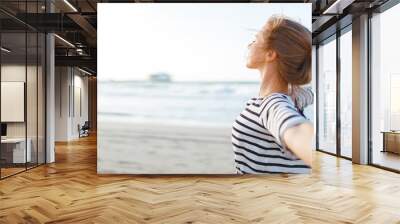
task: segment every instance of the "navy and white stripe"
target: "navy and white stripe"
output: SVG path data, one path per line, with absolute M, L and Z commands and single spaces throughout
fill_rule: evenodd
M 286 129 L 307 121 L 307 120 L 299 111 L 313 102 L 313 98 L 312 91 L 306 89 L 301 92 L 295 100 L 296 104 L 292 101 L 290 96 L 279 93 L 274 93 L 264 98 L 258 97 L 251 98 L 246 104 L 245 108 L 236 119 L 232 127 L 232 144 L 235 156 L 235 166 L 237 174 L 256 173 L 309 173 L 311 168 L 284 146 L 282 135 Z

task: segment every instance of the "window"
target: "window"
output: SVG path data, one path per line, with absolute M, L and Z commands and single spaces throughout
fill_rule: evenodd
M 393 27 L 397 27 L 400 20 L 400 5 L 397 5 L 379 14 L 374 15 L 371 19 L 371 23 L 372 35 L 371 39 L 372 43 L 371 53 L 371 99 L 370 97 L 371 110 L 370 119 L 372 123 L 371 126 L 372 150 L 371 157 L 373 164 L 386 167 L 400 171 L 400 106 L 398 97 L 400 96 L 400 64 L 398 61 L 398 53 L 400 50 L 400 43 L 399 45 L 400 33 Z
M 318 149 L 332 153 L 336 153 L 336 43 L 335 36 L 333 36 L 324 43 L 320 44 L 318 50 L 318 121 Z
M 347 28 L 350 30 L 344 30 L 340 37 L 340 148 L 341 156 L 352 158 L 352 37 L 351 26 Z
M 1 27 L 0 32 L 0 44 L 1 48 L 0 67 L 1 71 L 0 76 L 0 84 L 1 94 L 0 103 L 2 137 L 0 148 L 0 179 L 12 175 L 34 167 L 45 162 L 45 57 L 45 35 L 35 30 L 18 23 L 14 23 L 12 27 L 8 26 Z M 34 2 L 19 3 L 18 13 L 33 13 L 40 12 L 41 8 L 40 5 L 44 5 L 44 1 L 36 1 Z M 13 22 L 13 18 L 0 12 L 1 17 Z M 0 6 L 6 5 L 6 2 L 1 2 Z

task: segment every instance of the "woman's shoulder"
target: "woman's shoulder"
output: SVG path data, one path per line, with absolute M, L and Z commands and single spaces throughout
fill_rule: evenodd
M 250 98 L 246 101 L 246 105 L 255 104 L 259 104 L 259 103 L 263 98 L 256 96 L 254 96 Z
M 262 104 L 266 104 L 267 103 L 276 101 L 281 103 L 285 103 L 289 104 L 294 105 L 294 103 L 292 99 L 289 95 L 282 93 L 278 92 L 274 92 L 263 98 L 262 103 Z
M 291 97 L 290 96 L 283 93 L 277 92 L 273 92 L 275 93 L 272 93 L 267 96 L 262 97 L 258 96 L 254 96 L 247 100 L 246 104 L 247 106 L 251 105 L 262 106 L 266 106 L 266 104 L 270 104 L 273 102 L 277 101 L 281 103 L 289 104 L 290 105 L 294 105 L 294 103 Z

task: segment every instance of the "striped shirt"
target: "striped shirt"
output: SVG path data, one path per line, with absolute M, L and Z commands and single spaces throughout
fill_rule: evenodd
M 266 97 L 251 98 L 247 103 L 245 108 L 236 119 L 232 126 L 232 135 L 231 139 L 235 156 L 235 166 L 237 174 L 256 173 L 310 173 L 310 167 L 285 147 L 282 137 L 283 132 L 289 128 L 309 120 L 301 112 L 305 106 L 313 103 L 313 95 L 310 88 L 301 88 L 296 92 L 295 103 L 290 96 L 280 93 L 274 93 Z

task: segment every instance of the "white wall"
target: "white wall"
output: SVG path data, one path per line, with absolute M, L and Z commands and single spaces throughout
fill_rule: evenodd
M 55 70 L 55 141 L 67 141 L 69 137 L 68 136 L 68 131 L 69 127 L 68 123 L 69 111 L 69 96 L 68 96 L 70 80 L 69 67 L 56 67 Z
M 83 125 L 88 119 L 88 78 L 81 72 L 75 68 L 69 67 L 56 67 L 56 76 L 55 111 L 55 118 L 56 122 L 55 141 L 67 141 L 79 138 L 78 124 Z
M 25 82 L 26 69 L 25 64 L 23 65 L 13 64 L 10 64 L 6 65 L 2 65 L 1 68 L 1 80 L 2 82 L 13 81 L 18 81 Z M 25 123 L 23 122 L 7 122 L 7 136 L 10 137 L 24 137 L 25 135 Z M 28 66 L 28 71 L 32 68 Z M 1 110 L 6 110 L 6 108 L 1 108 Z
M 7 125 L 7 137 L 12 138 L 24 138 L 25 134 L 29 140 L 31 151 L 32 161 L 35 162 L 37 158 L 39 163 L 44 163 L 45 140 L 44 138 L 45 134 L 44 97 L 45 90 L 44 87 L 44 76 L 41 66 L 35 66 L 15 63 L 13 64 L 3 64 L 1 67 L 1 82 L 24 82 L 26 85 L 26 107 L 24 101 L 22 107 L 16 108 L 9 108 L 2 104 L 2 114 L 7 113 L 22 113 L 23 117 L 26 111 L 26 121 L 24 117 L 20 122 L 5 122 Z M 2 99 L 9 98 L 3 88 L 2 90 Z
M 81 75 L 82 73 L 75 69 L 73 73 L 74 73 L 74 79 L 71 91 L 74 90 L 73 95 L 71 97 L 74 101 L 71 100 L 71 118 L 70 122 L 71 124 L 70 135 L 74 138 L 79 138 L 78 125 L 82 126 L 86 120 L 88 122 L 88 78 Z
M 24 82 L 26 83 L 26 72 L 28 72 L 28 80 L 30 86 L 36 86 L 36 80 L 31 80 L 30 75 L 32 73 L 36 74 L 36 67 L 32 66 L 28 66 L 15 64 L 7 64 L 1 66 L 1 82 L 9 82 L 13 81 Z M 32 113 L 32 111 L 36 111 L 36 88 L 27 88 L 27 109 L 28 131 L 28 138 L 30 133 L 34 132 L 30 130 L 36 130 L 36 121 L 37 117 L 36 113 Z M 25 137 L 25 122 L 7 122 L 7 137 Z M 6 108 L 2 108 L 2 110 L 6 110 Z M 31 123 L 34 121 L 34 124 Z

